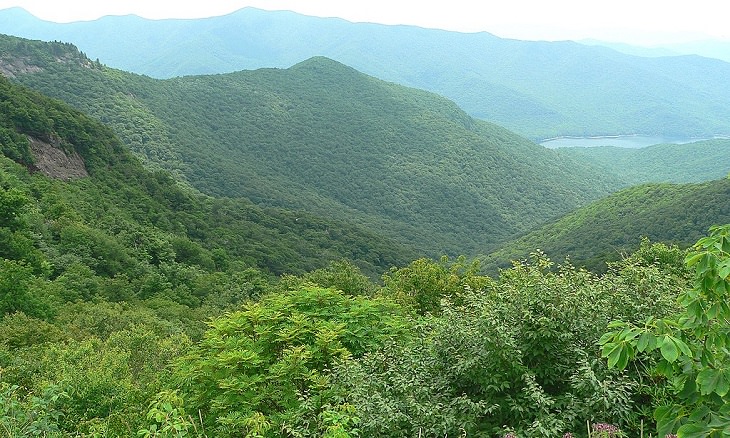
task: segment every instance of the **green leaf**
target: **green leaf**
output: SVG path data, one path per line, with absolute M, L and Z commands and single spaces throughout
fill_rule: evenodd
M 672 340 L 679 349 L 682 354 L 688 357 L 692 357 L 692 352 L 688 345 L 683 341 L 682 340 L 675 337 L 671 337 Z
M 680 427 L 677 432 L 678 437 L 683 438 L 703 438 L 707 437 L 712 430 L 706 425 L 702 424 L 697 424 L 694 423 L 690 424 L 686 424 Z
M 639 352 L 643 352 L 651 348 L 648 348 L 650 343 L 651 338 L 655 337 L 654 336 L 654 335 L 648 332 L 644 332 L 639 338 L 637 342 L 637 348 Z
M 730 276 L 730 261 L 727 260 L 719 267 L 718 272 L 719 276 L 723 279 L 727 279 L 728 276 Z
M 685 259 L 685 264 L 689 267 L 690 267 L 697 263 L 697 261 L 705 254 L 703 253 L 695 253 L 688 255 Z
M 679 355 L 680 350 L 675 343 L 672 337 L 666 336 L 661 346 L 661 353 L 664 358 L 669 362 L 675 362 Z
M 730 383 L 725 378 L 724 374 L 721 370 L 711 369 L 704 369 L 697 375 L 697 383 L 700 389 L 700 393 L 703 395 L 707 395 L 714 392 L 721 396 L 726 395 L 730 389 Z
M 615 367 L 618 362 L 619 362 L 621 353 L 623 349 L 621 344 L 606 344 L 604 347 L 603 356 L 608 358 L 608 366 L 611 368 Z
M 675 431 L 679 421 L 678 415 L 679 409 L 677 406 L 673 406 L 661 406 L 655 409 L 653 416 L 657 423 L 657 428 L 658 436 L 662 437 Z
M 599 345 L 604 345 L 608 343 L 616 334 L 618 332 L 609 332 L 602 335 L 598 342 Z

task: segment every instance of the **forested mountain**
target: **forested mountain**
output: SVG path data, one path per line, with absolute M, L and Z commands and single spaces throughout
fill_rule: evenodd
M 568 214 L 554 222 L 544 225 L 509 243 L 485 258 L 485 267 L 492 270 L 497 266 L 508 266 L 505 261 L 526 259 L 532 251 L 541 250 L 555 261 L 561 261 L 568 257 L 573 264 L 600 271 L 605 269 L 607 261 L 614 261 L 636 250 L 642 238 L 647 238 L 651 241 L 676 244 L 682 247 L 690 246 L 712 225 L 730 223 L 730 177 L 697 184 L 647 184 L 630 187 Z
M 138 159 L 132 156 L 109 129 L 60 102 L 29 91 L 0 78 L 2 87 L 2 126 L 0 130 L 2 153 L 2 195 L 23 202 L 4 205 L 3 220 L 23 220 L 24 226 L 10 234 L 3 234 L 2 256 L 24 260 L 37 271 L 51 267 L 54 276 L 62 275 L 68 267 L 82 267 L 101 277 L 112 277 L 121 273 L 139 272 L 141 282 L 146 278 L 145 269 L 158 276 L 156 269 L 165 264 L 188 266 L 205 271 L 224 270 L 231 262 L 276 274 L 305 272 L 344 258 L 353 260 L 374 277 L 395 263 L 406 261 L 417 254 L 394 242 L 345 223 L 319 218 L 305 212 L 259 207 L 243 199 L 210 198 L 179 184 L 164 171 L 145 171 Z M 31 175 L 18 162 L 36 173 Z
M 243 197 L 262 205 L 309 210 L 315 214 L 350 221 L 413 246 L 431 256 L 483 253 L 495 244 L 619 188 L 621 182 L 602 175 L 497 126 L 473 119 L 451 102 L 436 95 L 381 81 L 326 58 L 314 58 L 287 69 L 267 69 L 218 75 L 157 80 L 110 69 L 90 61 L 74 59 L 80 55 L 62 44 L 47 44 L 5 37 L 1 56 L 4 68 L 14 71 L 15 80 L 70 103 L 109 124 L 130 147 L 165 168 L 177 169 L 192 185 L 210 194 Z M 68 49 L 73 54 L 53 54 Z
M 722 178 L 730 174 L 730 139 L 715 139 L 684 144 L 660 144 L 642 148 L 595 147 L 560 148 L 556 151 L 573 159 L 582 160 L 618 177 L 630 185 L 652 182 L 671 182 L 676 183 L 699 182 Z
M 711 136 L 730 133 L 730 122 L 724 115 L 730 113 L 730 63 L 695 56 L 645 58 L 623 54 L 603 47 L 592 47 L 572 42 L 537 42 L 502 39 L 487 33 L 467 34 L 405 26 L 389 26 L 303 16 L 289 12 L 271 12 L 247 8 L 225 16 L 196 20 L 147 20 L 136 16 L 106 17 L 95 21 L 60 24 L 44 22 L 19 9 L 0 10 L 0 31 L 28 38 L 73 42 L 92 58 L 117 68 L 158 77 L 228 72 L 265 67 L 288 67 L 314 56 L 325 56 L 382 79 L 436 92 L 450 98 L 474 117 L 491 121 L 534 139 L 561 135 L 642 134 Z
M 727 323 L 730 319 L 730 225 L 715 227 L 689 250 L 663 243 L 647 243 L 598 274 L 536 254 L 491 277 L 483 275 L 478 260 L 418 257 L 426 250 L 480 248 L 612 190 L 624 182 L 603 177 L 599 167 L 538 146 L 498 126 L 472 119 L 450 100 L 376 79 L 330 59 L 316 57 L 286 68 L 159 80 L 114 70 L 84 56 L 72 44 L 0 37 L 0 154 L 0 438 L 142 437 L 379 438 L 462 436 L 506 437 L 691 436 L 730 435 Z M 590 263 L 641 235 L 683 244 L 730 218 L 730 178 L 699 184 L 653 184 L 626 189 L 568 215 L 501 251 L 510 256 L 533 246 L 560 255 L 562 249 Z M 24 83 L 61 99 L 49 98 Z

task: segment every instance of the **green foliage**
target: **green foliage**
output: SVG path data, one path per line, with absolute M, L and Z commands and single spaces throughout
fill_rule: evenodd
M 15 188 L 8 190 L 0 187 L 0 227 L 8 228 L 13 230 L 20 226 L 20 218 L 23 208 L 29 204 L 29 199 L 19 190 Z
M 487 257 L 484 262 L 485 268 L 491 272 L 506 265 L 509 260 L 522 259 L 538 248 L 558 260 L 568 257 L 572 263 L 600 272 L 605 271 L 607 264 L 635 251 L 641 239 L 646 238 L 652 241 L 678 245 L 683 248 L 689 247 L 702 236 L 702 231 L 717 223 L 730 222 L 730 180 L 722 179 L 698 184 L 647 184 L 625 189 L 570 213 L 527 234 L 507 244 Z
M 460 257 L 455 263 L 449 263 L 448 258 L 444 257 L 438 262 L 423 258 L 412 262 L 409 266 L 402 268 L 393 268 L 383 276 L 384 287 L 379 293 L 394 300 L 405 307 L 411 309 L 422 316 L 428 313 L 440 314 L 443 301 L 460 304 L 462 300 L 462 296 L 468 289 L 479 290 L 491 281 L 487 278 L 478 275 L 480 266 L 477 260 L 467 265 L 465 257 Z
M 302 276 L 302 280 L 327 288 L 333 288 L 344 292 L 349 295 L 356 295 L 371 296 L 375 290 L 375 286 L 371 280 L 365 275 L 361 271 L 358 267 L 348 260 L 332 261 L 327 267 L 319 269 L 309 272 Z
M 273 273 L 292 272 L 278 264 L 293 257 L 292 248 L 311 254 L 331 253 L 329 260 L 345 258 L 356 262 L 365 261 L 378 270 L 359 264 L 372 279 L 385 269 L 419 257 L 482 253 L 502 241 L 618 188 L 622 182 L 595 173 L 593 169 L 559 155 L 493 124 L 472 119 L 452 102 L 437 95 L 380 81 L 331 60 L 318 56 L 284 70 L 267 69 L 210 76 L 183 77 L 162 81 L 105 68 L 74 68 L 72 64 L 44 64 L 39 72 L 17 75 L 18 81 L 67 102 L 110 124 L 119 137 L 153 168 L 173 169 L 193 186 L 210 195 L 248 198 L 256 205 L 310 213 L 273 214 L 277 232 L 296 238 L 323 243 L 314 247 L 280 246 L 271 240 L 263 247 L 283 254 L 267 263 Z M 311 214 L 357 225 L 359 234 L 339 223 L 312 221 Z M 241 247 L 246 233 L 239 233 L 233 243 Z M 324 264 L 293 272 L 299 274 Z M 259 260 L 272 254 L 254 254 Z M 221 210 L 230 215 L 228 204 Z
M 413 436 L 492 436 L 504 433 L 506 426 L 521 436 L 561 436 L 565 433 L 584 430 L 586 420 L 614 422 L 625 430 L 638 432 L 642 420 L 649 422 L 647 411 L 660 392 L 640 389 L 641 375 L 609 370 L 599 357 L 595 344 L 611 321 L 619 317 L 638 321 L 645 313 L 663 317 L 675 310 L 674 299 L 686 281 L 659 263 L 648 265 L 632 259 L 615 265 L 602 277 L 565 265 L 554 271 L 551 261 L 536 254 L 529 263 L 519 263 L 502 273 L 499 279 L 484 282 L 479 289 L 463 288 L 459 305 L 445 300 L 440 315 L 420 320 L 408 341 L 388 344 L 356 361 L 342 362 L 335 367 L 332 377 L 335 399 L 356 406 L 357 427 L 361 436 L 384 437 Z M 431 270 L 421 270 L 427 280 Z
M 15 385 L 0 382 L 0 435 L 4 438 L 22 438 L 32 436 L 57 437 L 61 436 L 58 425 L 63 413 L 58 406 L 62 400 L 69 396 L 54 385 L 47 385 L 39 395 L 25 394 L 23 389 Z
M 0 321 L 5 314 L 16 312 L 24 312 L 29 315 L 45 318 L 51 316 L 52 310 L 47 302 L 32 288 L 32 284 L 35 280 L 32 269 L 24 264 L 5 259 L 0 259 Z
M 727 342 L 730 337 L 730 309 L 727 298 L 730 293 L 730 225 L 710 227 L 710 235 L 699 240 L 686 258 L 686 264 L 695 271 L 695 285 L 677 298 L 682 311 L 674 316 L 665 318 L 649 318 L 642 324 L 635 324 L 625 321 L 611 323 L 610 330 L 601 339 L 603 357 L 607 357 L 609 366 L 624 369 L 630 361 L 655 356 L 658 360 L 645 372 L 665 378 L 677 397 L 667 404 L 659 407 L 654 412 L 659 436 L 676 431 L 679 437 L 712 437 L 726 436 L 730 431 L 730 402 L 727 398 L 730 391 L 730 371 L 726 368 L 730 360 Z
M 662 144 L 641 148 L 594 147 L 561 148 L 555 151 L 562 155 L 589 163 L 604 172 L 609 172 L 619 177 L 629 185 L 670 182 L 675 183 L 696 183 L 724 178 L 730 169 L 727 164 L 730 158 L 730 139 L 715 139 L 685 144 Z
M 228 314 L 213 321 L 201 342 L 178 365 L 176 374 L 188 412 L 201 411 L 206 431 L 217 436 L 236 436 L 248 434 L 252 436 L 276 436 L 297 409 L 302 396 L 315 394 L 326 389 L 328 382 L 326 371 L 340 361 L 360 357 L 389 340 L 401 338 L 406 327 L 398 307 L 388 301 L 348 296 L 339 291 L 310 286 L 297 290 L 269 295 L 258 302 L 245 305 L 242 310 Z
M 459 33 L 408 26 L 388 26 L 298 15 L 287 11 L 266 11 L 247 8 L 230 15 L 199 20 L 172 21 L 147 20 L 136 17 L 106 17 L 94 22 L 54 24 L 30 18 L 23 20 L 13 17 L 6 20 L 6 32 L 30 38 L 70 41 L 94 51 L 93 56 L 119 68 L 155 77 L 170 77 L 220 73 L 269 67 L 286 67 L 316 55 L 327 56 L 382 79 L 434 92 L 452 99 L 474 116 L 495 122 L 533 138 L 544 138 L 562 135 L 592 135 L 626 133 L 700 135 L 727 134 L 730 96 L 726 86 L 729 68 L 725 62 L 696 56 L 678 56 L 654 58 L 627 55 L 601 47 L 592 47 L 569 41 L 552 42 L 503 39 L 487 33 Z
M 146 438 L 178 438 L 194 436 L 204 436 L 197 429 L 196 421 L 190 416 L 185 413 L 182 398 L 173 391 L 161 391 L 149 405 L 147 416 L 147 421 L 153 422 L 148 429 L 140 429 L 136 435 Z

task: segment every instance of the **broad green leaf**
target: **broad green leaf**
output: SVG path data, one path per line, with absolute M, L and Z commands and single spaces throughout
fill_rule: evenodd
M 695 265 L 704 254 L 702 253 L 692 253 L 694 254 L 689 254 L 685 259 L 685 264 L 689 267 Z
M 682 340 L 675 337 L 671 337 L 672 340 L 679 349 L 682 354 L 688 357 L 692 357 L 692 352 L 688 345 L 683 341 Z
M 629 357 L 627 348 L 622 348 L 620 352 L 619 358 L 617 364 L 616 362 L 617 369 L 621 370 L 625 369 L 628 363 L 628 361 Z
M 666 336 L 661 346 L 661 353 L 664 358 L 669 362 L 673 362 L 677 360 L 680 351 L 674 341 L 670 336 Z
M 714 392 L 721 396 L 725 396 L 730 388 L 729 384 L 725 379 L 722 371 L 708 368 L 701 371 L 697 376 L 697 382 L 701 395 L 707 395 Z
M 665 360 L 662 360 L 657 364 L 655 369 L 657 373 L 668 378 L 672 377 L 673 371 L 673 367 L 671 363 Z
M 654 337 L 652 336 L 654 335 L 647 332 L 644 332 L 639 338 L 637 342 L 637 349 L 639 352 L 643 352 L 648 349 L 647 348 L 649 345 L 650 337 Z
M 657 428 L 658 436 L 662 437 L 675 431 L 679 422 L 678 415 L 678 407 L 674 406 L 661 406 L 656 408 L 653 415 L 657 423 Z
M 718 267 L 718 272 L 719 276 L 723 279 L 727 279 L 728 276 L 730 276 L 730 261 L 726 260 L 722 265 Z
M 711 431 L 711 429 L 707 425 L 701 424 L 689 423 L 682 426 L 678 429 L 677 434 L 679 438 L 706 438 Z
M 602 335 L 598 342 L 599 345 L 603 345 L 607 343 L 615 336 L 616 332 L 609 332 Z
M 608 366 L 611 368 L 615 367 L 619 360 L 623 349 L 621 344 L 607 344 L 604 348 L 603 356 L 608 358 Z

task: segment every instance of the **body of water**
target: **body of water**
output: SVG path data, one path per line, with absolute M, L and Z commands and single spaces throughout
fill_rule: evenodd
M 682 144 L 711 139 L 713 138 L 664 137 L 652 136 L 632 135 L 634 136 L 607 136 L 585 137 L 564 137 L 548 139 L 538 144 L 548 148 L 575 147 L 586 147 L 609 146 L 629 148 L 641 148 L 657 144 L 669 143 L 678 144 Z M 728 138 L 726 137 L 714 137 L 717 138 Z

